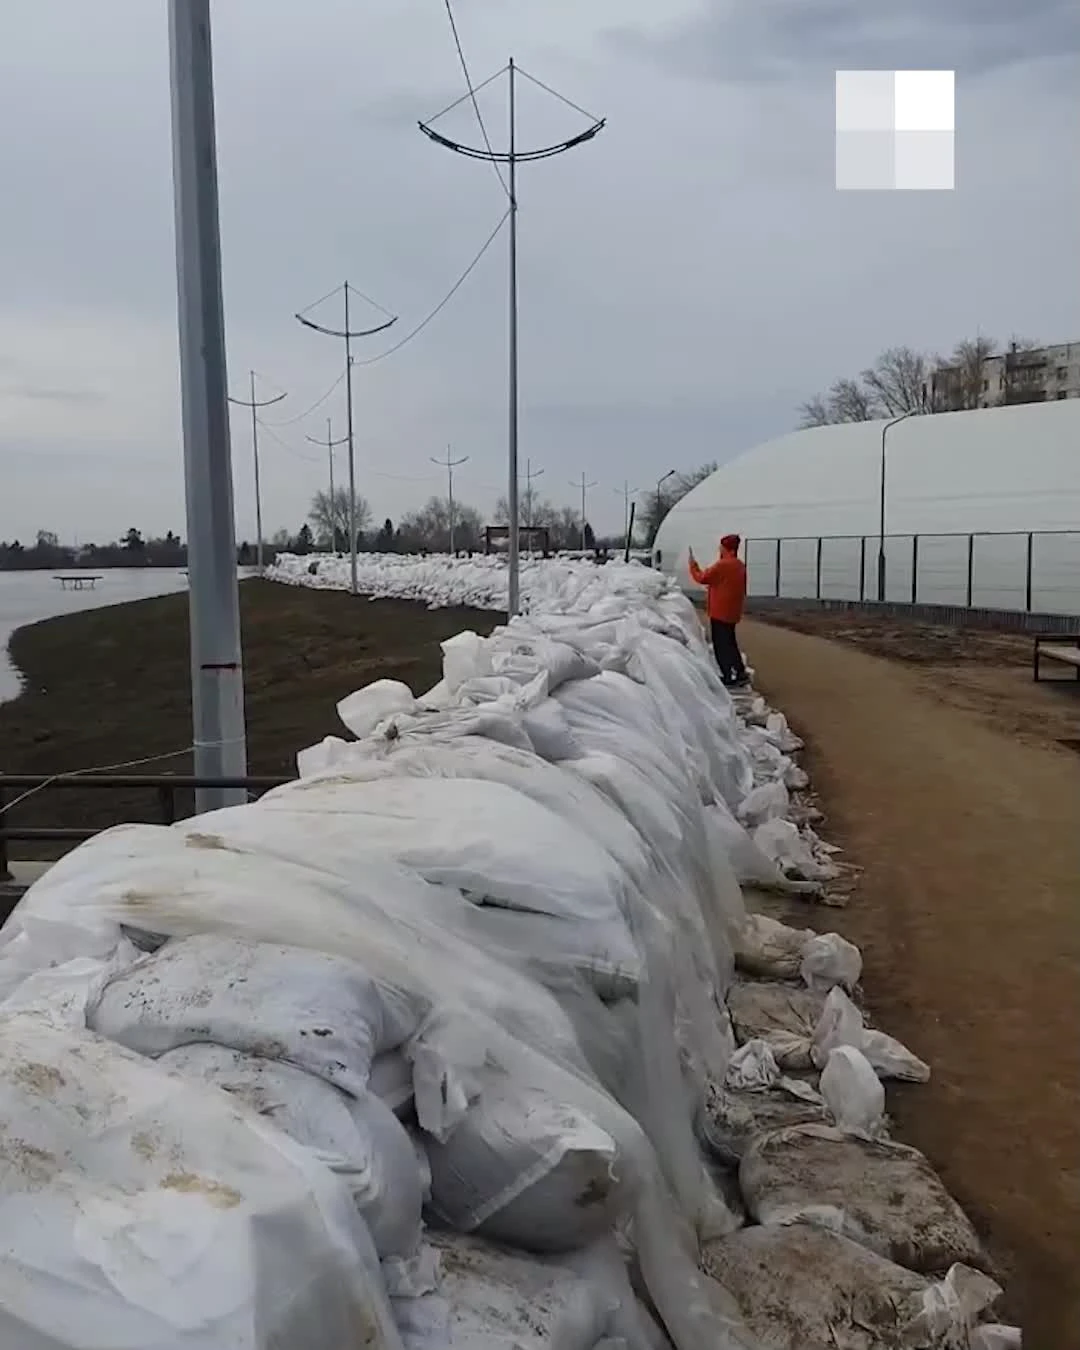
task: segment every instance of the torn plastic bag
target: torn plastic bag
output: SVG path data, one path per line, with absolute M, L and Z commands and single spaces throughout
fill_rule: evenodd
M 969 1220 L 919 1151 L 894 1142 L 870 1139 L 830 1126 L 803 1124 L 761 1135 L 752 1141 L 740 1164 L 740 1186 L 752 1215 L 762 1224 L 811 1223 L 837 1231 L 903 1266 L 921 1273 L 939 1272 L 958 1261 L 982 1269 L 987 1259 Z
M 488 1081 L 474 1104 L 444 1142 L 424 1138 L 432 1180 L 431 1210 L 444 1224 L 460 1232 L 471 1232 L 533 1252 L 559 1252 L 583 1246 L 608 1231 L 630 1203 L 624 1170 L 614 1138 L 579 1109 L 509 1081 Z
M 969 1350 L 1022 1350 L 1023 1337 L 1021 1328 L 999 1323 L 985 1323 L 974 1328 L 970 1335 Z
M 736 811 L 736 815 L 740 822 L 751 828 L 755 828 L 772 819 L 786 817 L 790 807 L 790 799 L 787 789 L 782 781 L 773 780 L 755 787 L 743 798 Z
M 808 1123 L 828 1124 L 830 1119 L 823 1100 L 808 1082 L 782 1075 L 770 1087 L 747 1090 L 734 1090 L 711 1081 L 707 1083 L 696 1120 L 697 1133 L 712 1159 L 727 1167 L 737 1167 L 751 1141 L 764 1132 L 782 1127 Z
M 837 1125 L 844 1129 L 864 1133 L 872 1137 L 882 1132 L 885 1107 L 885 1093 L 880 1080 L 863 1054 L 853 1046 L 838 1046 L 831 1051 L 820 1078 L 820 1091 Z
M 771 1048 L 765 1040 L 753 1039 L 743 1044 L 733 1055 L 730 1060 L 724 1086 L 733 1091 L 763 1091 L 773 1086 L 781 1075 Z
M 898 1041 L 882 1032 L 866 1028 L 862 1014 L 843 990 L 835 986 L 827 996 L 813 1038 L 812 1058 L 815 1065 L 821 1067 L 826 1063 L 831 1050 L 841 1045 L 852 1045 L 863 1054 L 880 1077 L 913 1082 L 926 1082 L 930 1076 L 930 1068 Z
M 941 1281 L 931 1285 L 921 1296 L 919 1309 L 914 1319 L 914 1327 L 925 1335 L 978 1349 L 978 1341 L 974 1335 L 977 1325 L 1002 1295 L 1003 1289 L 992 1279 L 983 1273 L 962 1264 L 953 1264 Z
M 191 1044 L 160 1055 L 160 1067 L 226 1091 L 266 1121 L 315 1154 L 345 1182 L 369 1230 L 380 1258 L 411 1258 L 418 1252 L 421 1236 L 421 1180 L 413 1146 L 403 1126 L 381 1100 L 370 1092 L 353 1098 L 319 1078 L 289 1064 L 265 1060 L 214 1044 Z
M 414 1000 L 387 985 L 377 985 L 356 962 L 307 949 L 205 935 L 171 941 L 107 984 L 87 1014 L 89 1028 L 141 1054 L 155 1056 L 184 1045 L 205 1041 L 269 1060 L 283 1060 L 359 1098 L 365 1093 L 374 1056 L 399 1046 L 418 1029 L 420 1017 Z
M 778 866 L 786 876 L 806 881 L 825 881 L 833 879 L 839 874 L 836 867 L 830 863 L 815 857 L 813 850 L 798 828 L 788 820 L 772 818 L 753 830 L 753 840 L 757 847 Z
M 703 1268 L 732 1292 L 752 1331 L 769 1350 L 894 1350 L 901 1346 L 932 1350 L 966 1350 L 968 1342 L 948 1333 L 925 1333 L 918 1323 L 921 1301 L 933 1287 L 927 1279 L 835 1233 L 812 1225 L 796 1224 L 783 1227 L 749 1227 L 704 1249 Z
M 14 1350 L 208 1350 L 306 1350 L 315 1345 L 361 1345 L 398 1350 L 401 1344 L 382 1285 L 377 1255 L 345 1185 L 307 1152 L 217 1091 L 161 1071 L 155 1064 L 86 1032 L 26 1014 L 0 1018 L 0 1116 L 5 1121 L 5 1166 L 0 1168 L 0 1217 L 5 1243 L 0 1343 Z

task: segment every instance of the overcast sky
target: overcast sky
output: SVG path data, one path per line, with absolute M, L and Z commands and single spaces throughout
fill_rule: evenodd
M 887 7 L 837 0 L 455 0 L 459 28 L 476 82 L 514 59 L 609 124 L 597 139 L 560 159 L 523 168 L 520 175 L 521 455 L 545 471 L 537 486 L 556 502 L 575 502 L 571 478 L 597 480 L 588 512 L 600 530 L 622 520 L 621 486 L 646 487 L 665 471 L 728 457 L 795 424 L 800 401 L 895 343 L 941 350 L 974 333 L 1080 340 L 1080 7 L 1072 0 L 896 0 Z M 166 0 L 5 0 L 0 85 L 0 537 L 29 539 L 42 527 L 71 540 L 183 529 Z M 506 210 L 494 171 L 435 147 L 416 128 L 464 90 L 442 0 L 216 0 L 213 16 L 226 318 L 231 387 L 244 396 L 250 366 L 266 376 L 259 393 L 289 392 L 265 420 L 293 418 L 320 397 L 341 370 L 341 344 L 302 329 L 291 316 L 345 278 L 413 328 L 444 296 Z M 397 515 L 445 485 L 430 456 L 467 454 L 458 493 L 484 510 L 506 489 L 506 230 L 444 311 L 399 353 L 355 372 L 359 485 L 379 517 Z M 837 193 L 833 186 L 834 70 L 946 67 L 957 73 L 957 190 L 937 193 Z M 327 461 L 304 437 L 345 430 L 342 386 L 313 414 L 263 437 L 264 522 L 298 528 Z M 583 119 L 524 84 L 519 139 L 524 148 L 573 135 Z M 239 536 L 253 536 L 250 433 L 242 409 L 232 426 Z M 494 143 L 506 137 L 505 82 L 480 95 Z M 467 104 L 438 124 L 448 135 L 479 141 Z M 311 315 L 331 325 L 341 317 L 328 304 Z M 359 353 L 377 356 L 390 343 L 375 337 Z

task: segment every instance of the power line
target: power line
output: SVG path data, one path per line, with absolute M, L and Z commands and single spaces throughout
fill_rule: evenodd
M 450 301 L 479 263 L 503 227 L 510 215 L 509 207 L 477 254 L 446 295 L 424 320 L 392 347 L 374 357 L 361 360 L 354 358 L 353 365 L 358 366 L 366 366 L 374 364 L 397 352 L 426 328 Z
M 476 90 L 473 85 L 451 5 L 451 0 L 444 0 L 445 7 L 468 92 L 467 96 L 471 99 L 476 117 L 489 157 L 503 192 L 510 198 L 511 194 L 499 168 L 480 110 Z M 486 80 L 483 85 L 489 84 L 491 80 Z
M 270 424 L 259 419 L 259 426 L 285 451 L 296 458 L 309 463 L 318 463 L 317 459 L 296 449 L 279 436 L 274 429 L 274 424 Z
M 285 427 L 293 425 L 309 416 L 313 412 L 323 405 L 345 379 L 345 373 L 343 370 L 328 389 L 311 405 L 303 412 L 291 418 L 275 423 L 268 423 L 260 421 L 260 425 L 267 427 Z
M 447 469 L 448 481 L 449 549 L 451 555 L 455 553 L 454 542 L 454 528 L 455 524 L 454 513 L 453 478 L 453 469 L 465 463 L 470 459 L 468 455 L 455 459 L 451 459 L 451 447 L 447 446 L 446 460 L 431 458 L 431 462 Z

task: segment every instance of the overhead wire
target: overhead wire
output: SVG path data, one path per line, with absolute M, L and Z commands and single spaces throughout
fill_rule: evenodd
M 473 85 L 453 11 L 451 0 L 443 0 L 468 92 L 483 139 L 502 190 L 509 200 L 510 194 L 508 186 L 494 158 L 494 153 L 480 109 L 476 89 Z
M 361 359 L 353 357 L 353 365 L 359 367 L 368 366 L 382 360 L 398 351 L 419 334 L 433 321 L 458 291 L 481 260 L 503 227 L 510 215 L 509 207 L 481 248 L 458 279 L 440 302 L 421 322 L 394 345 L 373 357 Z
M 345 373 L 344 369 L 336 378 L 329 388 L 313 403 L 301 413 L 281 421 L 272 423 L 260 422 L 263 427 L 285 427 L 293 425 L 307 417 L 324 404 L 345 379 Z

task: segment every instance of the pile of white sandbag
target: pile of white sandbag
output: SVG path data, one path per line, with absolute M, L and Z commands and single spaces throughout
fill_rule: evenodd
M 466 632 L 444 644 L 444 679 L 423 698 L 383 680 L 343 700 L 338 712 L 355 739 L 331 738 L 299 755 L 299 780 L 254 802 L 167 827 L 128 825 L 103 833 L 63 860 L 29 891 L 0 936 L 1 1222 L 6 1242 L 0 1331 L 11 1350 L 387 1347 L 394 1350 L 657 1350 L 817 1344 L 771 1339 L 757 1303 L 776 1311 L 737 1246 L 748 1216 L 772 1234 L 815 1223 L 880 1260 L 869 1276 L 855 1260 L 842 1288 L 900 1266 L 902 1291 L 926 1346 L 965 1346 L 997 1286 L 972 1286 L 980 1253 L 920 1158 L 886 1138 L 878 1076 L 914 1059 L 864 1021 L 849 997 L 862 970 L 858 951 L 834 935 L 784 934 L 744 909 L 739 878 L 787 889 L 820 883 L 828 855 L 802 829 L 780 846 L 787 794 L 804 786 L 787 723 L 753 703 L 742 718 L 718 680 L 690 605 L 647 568 L 549 564 L 534 588 L 531 612 L 483 639 Z M 744 995 L 750 970 L 769 976 L 789 1011 L 751 1006 Z M 912 1213 L 880 1219 L 882 1193 L 909 1186 Z M 872 1150 L 884 1150 L 880 1182 L 850 1187 Z M 923 1238 L 914 1256 L 904 1240 L 913 1223 Z

